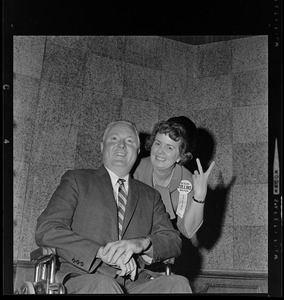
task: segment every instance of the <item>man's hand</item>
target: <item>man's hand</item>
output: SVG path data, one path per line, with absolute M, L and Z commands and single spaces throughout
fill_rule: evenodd
M 102 251 L 102 255 L 107 257 L 107 263 L 109 263 L 116 264 L 118 260 L 119 260 L 121 256 L 124 256 L 123 260 L 123 264 L 126 264 L 134 254 L 139 254 L 145 251 L 151 246 L 151 242 L 148 238 L 144 237 L 140 237 L 142 238 L 138 238 L 129 240 L 124 240 L 113 242 L 108 243 L 103 249 Z
M 118 266 L 120 270 L 118 272 L 117 270 L 117 275 L 121 277 L 126 276 L 130 276 L 130 278 L 133 282 L 135 280 L 137 272 L 137 265 L 133 257 L 129 260 L 129 262 L 124 265 L 122 262 L 124 259 L 124 257 L 123 254 L 117 262 L 117 266 Z
M 117 260 L 115 263 L 111 262 L 110 262 L 107 260 L 107 256 L 102 254 L 104 247 L 101 247 L 98 252 L 97 254 L 97 258 L 100 258 L 103 262 L 116 268 L 120 270 L 117 271 L 117 275 L 122 277 L 125 276 L 130 276 L 130 278 L 133 282 L 134 281 L 136 276 L 137 270 L 137 265 L 133 257 L 126 263 L 124 263 L 125 259 L 125 254 L 121 255 Z

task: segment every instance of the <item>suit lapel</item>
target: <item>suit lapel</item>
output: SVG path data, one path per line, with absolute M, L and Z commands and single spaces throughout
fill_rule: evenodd
M 102 201 L 105 208 L 109 213 L 109 218 L 108 220 L 104 220 L 106 226 L 112 228 L 111 233 L 112 231 L 112 237 L 111 235 L 110 240 L 115 241 L 113 240 L 118 240 L 118 229 L 117 225 L 118 221 L 117 216 L 117 207 L 113 192 L 111 180 L 109 175 L 105 168 L 103 166 L 99 168 L 99 185 L 102 191 L 102 195 L 103 197 Z

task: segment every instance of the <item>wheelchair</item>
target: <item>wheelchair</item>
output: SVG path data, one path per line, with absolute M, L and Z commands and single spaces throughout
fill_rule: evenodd
M 50 248 L 38 248 L 30 253 L 30 260 L 35 262 L 35 267 L 34 278 L 33 282 L 27 281 L 24 282 L 19 289 L 15 291 L 15 294 L 64 294 L 66 293 L 64 285 L 60 282 L 56 275 L 57 267 L 58 263 L 58 259 L 54 249 Z
M 30 260 L 35 262 L 35 267 L 34 278 L 33 282 L 27 281 L 24 282 L 19 289 L 15 291 L 15 294 L 66 294 L 66 290 L 60 279 L 56 275 L 57 268 L 58 264 L 58 258 L 56 252 L 54 248 L 42 248 L 42 247 L 35 250 L 30 253 Z M 174 258 L 170 258 L 162 262 L 163 268 L 164 269 L 161 273 L 168 275 L 172 274 L 171 267 L 174 262 Z M 152 270 L 156 271 L 160 272 L 158 270 Z

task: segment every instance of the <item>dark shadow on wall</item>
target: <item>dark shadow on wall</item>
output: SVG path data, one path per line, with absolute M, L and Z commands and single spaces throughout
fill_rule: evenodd
M 219 174 L 219 184 L 213 189 L 208 186 L 204 212 L 204 217 L 203 224 L 193 238 L 189 240 L 183 237 L 182 255 L 176 260 L 174 268 L 176 273 L 186 276 L 189 280 L 193 280 L 201 271 L 203 259 L 200 251 L 203 247 L 208 250 L 212 249 L 219 239 L 222 232 L 222 228 L 227 207 L 229 192 L 235 181 L 235 176 L 228 185 L 225 185 L 223 179 L 221 171 Z M 204 171 L 206 171 L 210 165 L 215 153 L 216 143 L 213 134 L 209 131 L 203 128 L 198 128 L 198 140 L 196 149 L 194 153 L 194 158 L 185 167 L 193 173 L 194 171 L 198 169 L 196 162 L 196 158 L 199 158 Z
M 196 158 L 199 158 L 200 161 L 204 171 L 206 171 L 208 168 L 213 158 L 215 152 L 216 144 L 213 134 L 206 129 L 202 128 L 197 128 L 197 143 L 196 148 L 193 154 L 193 159 L 183 166 L 185 167 L 193 173 L 196 170 L 198 170 L 196 162 Z
M 219 239 L 221 235 L 224 222 L 225 215 L 227 208 L 229 193 L 231 188 L 235 182 L 236 178 L 235 177 L 226 185 L 223 179 L 222 173 L 220 170 L 218 177 L 218 185 L 213 189 L 208 186 L 204 212 L 204 220 L 202 225 L 196 234 L 196 240 L 199 248 L 203 247 L 208 250 L 212 249 Z M 216 145 L 213 134 L 205 128 L 198 128 L 198 137 L 197 146 L 194 154 L 194 158 L 191 162 L 191 164 L 188 168 L 192 173 L 198 169 L 195 158 L 199 158 L 204 171 L 207 170 L 214 156 Z
M 219 239 L 221 235 L 224 222 L 225 213 L 226 213 L 229 194 L 231 188 L 235 182 L 236 178 L 234 176 L 229 184 L 225 185 L 223 179 L 221 172 L 219 174 L 219 183 L 215 189 L 208 189 L 206 199 L 204 210 L 204 221 L 197 233 L 196 236 L 199 248 L 204 248 L 208 250 L 212 249 Z
M 133 174 L 135 171 L 135 170 L 139 164 L 142 158 L 146 157 L 150 155 L 150 152 L 145 149 L 145 144 L 147 137 L 151 134 L 146 132 L 145 132 L 141 132 L 139 133 L 140 143 L 140 152 L 134 165 L 130 173 L 133 175 Z
M 177 258 L 176 259 L 174 264 L 172 268 L 173 273 L 180 275 L 182 275 L 189 279 L 191 281 L 192 281 L 197 277 L 200 272 L 202 266 L 202 262 L 203 260 L 198 248 L 195 244 L 193 239 L 188 239 L 185 237 L 181 235 L 182 243 L 182 250 L 181 255 Z

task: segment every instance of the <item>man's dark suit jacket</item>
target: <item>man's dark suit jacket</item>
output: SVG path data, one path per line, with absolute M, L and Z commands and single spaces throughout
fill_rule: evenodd
M 115 277 L 117 269 L 110 266 L 95 257 L 99 248 L 110 242 L 118 241 L 117 208 L 110 177 L 105 167 L 101 166 L 98 170 L 87 169 L 68 171 L 64 174 L 58 187 L 52 196 L 46 208 L 38 218 L 35 238 L 38 246 L 55 247 L 61 262 L 61 271 L 65 274 L 72 272 L 81 274 L 92 273 L 98 270 L 103 274 Z M 181 241 L 178 231 L 174 229 L 159 193 L 150 186 L 129 177 L 129 190 L 124 222 L 122 239 L 130 239 L 148 235 L 152 241 L 153 249 L 153 263 L 161 261 L 171 257 L 179 257 L 181 250 Z M 138 263 L 142 269 L 146 263 L 139 254 Z

